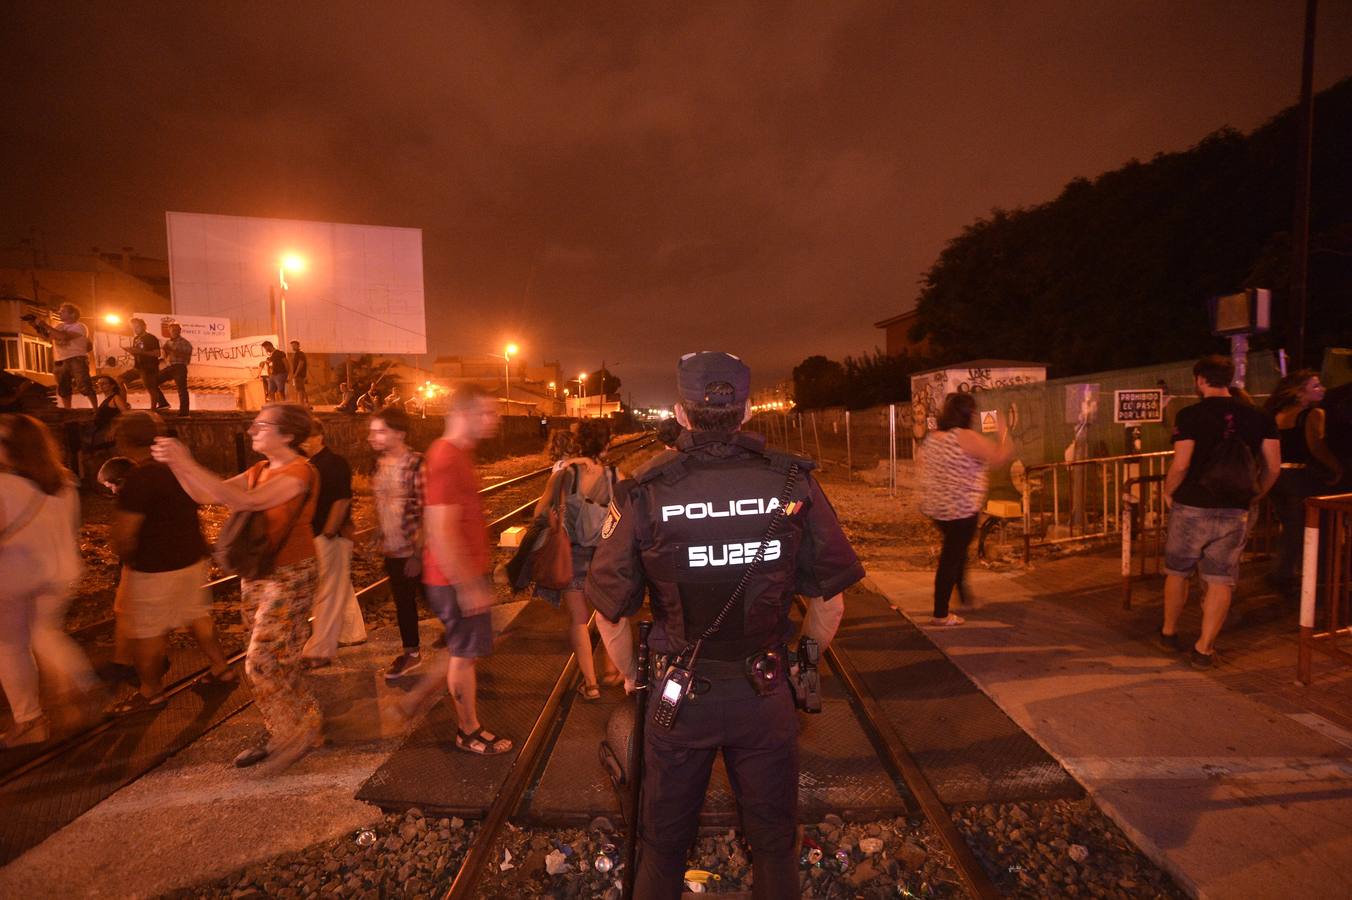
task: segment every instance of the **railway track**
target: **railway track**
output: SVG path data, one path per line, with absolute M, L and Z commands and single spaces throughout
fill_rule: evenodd
M 959 831 L 941 799 L 907 747 L 887 721 L 879 702 L 872 697 L 848 656 L 829 646 L 823 653 L 826 667 L 836 676 L 862 728 L 878 754 L 879 765 L 894 779 L 896 786 L 933 829 L 951 857 L 956 874 L 971 897 L 989 900 L 1003 896 Z M 479 830 L 443 900 L 468 900 L 476 896 L 491 863 L 501 858 L 498 842 L 517 826 L 513 819 L 524 810 L 526 799 L 543 778 L 554 743 L 562 730 L 561 718 L 570 712 L 565 703 L 575 689 L 579 675 L 576 655 L 569 656 L 547 697 L 505 781 L 480 822 Z M 633 873 L 623 872 L 621 878 L 631 878 Z
M 120 722 L 117 718 L 103 719 L 54 742 L 35 756 L 24 758 L 8 768 L 0 771 L 0 789 L 67 755 L 89 745 Z M 520 521 L 533 510 L 539 498 L 538 488 L 530 488 L 533 482 L 547 480 L 552 470 L 552 466 L 545 466 L 480 489 L 480 496 L 498 498 L 528 489 L 529 499 L 511 507 L 488 523 L 486 528 L 492 536 Z M 164 693 L 170 697 L 192 688 L 209 672 L 209 665 L 203 665 L 167 684 Z M 71 631 L 71 636 L 84 645 L 100 632 L 110 631 L 115 625 L 111 616 Z M 232 575 L 213 580 L 206 585 L 212 592 L 214 600 L 226 599 L 239 590 L 239 578 Z M 649 435 L 642 435 L 614 445 L 610 450 L 621 458 L 649 446 L 654 439 Z M 383 575 L 357 591 L 358 601 L 379 596 L 387 590 L 388 578 Z M 227 661 L 232 667 L 244 658 L 247 648 L 241 648 L 227 656 Z M 356 534 L 356 539 L 370 538 L 373 529 L 365 529 Z M 253 705 L 250 700 L 243 708 Z

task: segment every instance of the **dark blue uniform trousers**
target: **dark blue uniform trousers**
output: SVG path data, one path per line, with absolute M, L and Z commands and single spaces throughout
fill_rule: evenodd
M 686 699 L 671 730 L 648 723 L 645 735 L 645 766 L 642 803 L 642 833 L 635 896 L 641 900 L 677 900 L 682 893 L 688 853 L 694 841 L 714 759 L 720 748 L 739 809 L 743 831 L 753 854 L 754 897 L 778 900 L 799 896 L 796 854 L 798 766 L 796 711 L 788 684 L 781 682 L 769 696 L 759 696 L 741 671 L 741 663 L 699 663 L 695 673 L 712 684 L 708 693 Z M 660 684 L 654 684 L 654 702 Z

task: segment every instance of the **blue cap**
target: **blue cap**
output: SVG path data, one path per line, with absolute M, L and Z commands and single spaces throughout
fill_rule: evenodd
M 714 351 L 701 351 L 684 355 L 678 363 L 678 395 L 683 402 L 720 406 L 742 405 L 748 400 L 750 388 L 750 368 L 737 357 L 726 353 Z M 725 386 L 730 386 L 730 392 Z

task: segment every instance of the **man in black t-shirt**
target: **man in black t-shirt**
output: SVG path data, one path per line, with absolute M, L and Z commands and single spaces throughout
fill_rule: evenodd
M 1192 666 L 1205 669 L 1212 665 L 1215 642 L 1228 612 L 1246 537 L 1250 505 L 1269 491 L 1280 474 L 1280 445 L 1273 418 L 1230 395 L 1229 387 L 1235 373 L 1229 357 L 1207 356 L 1194 365 L 1194 380 L 1201 401 L 1178 412 L 1173 431 L 1174 456 L 1163 487 L 1165 501 L 1170 507 L 1164 566 L 1166 576 L 1163 623 L 1158 642 L 1167 650 L 1181 650 L 1177 626 L 1188 595 L 1188 578 L 1197 570 L 1206 585 L 1201 632 L 1189 655 Z M 1245 497 L 1242 492 L 1222 492 L 1203 483 L 1209 464 L 1223 452 L 1226 439 L 1236 437 L 1246 446 L 1260 469 L 1258 495 Z
M 212 666 L 203 683 L 234 683 L 236 679 L 215 636 L 207 578 L 207 546 L 202 535 L 196 502 L 182 489 L 169 467 L 151 459 L 150 448 L 163 431 L 161 420 L 151 413 L 133 410 L 116 419 L 114 432 L 119 454 L 136 463 L 120 487 L 110 534 L 123 565 L 115 606 L 117 636 L 127 642 L 140 680 L 140 689 L 113 706 L 110 714 L 125 715 L 163 707 L 167 698 L 162 694 L 169 632 L 187 627 Z
M 303 650 L 303 664 L 307 669 L 330 665 L 340 645 L 360 643 L 366 639 L 366 630 L 350 575 L 350 563 L 353 543 L 350 510 L 352 502 L 351 469 L 348 461 L 325 446 L 323 423 L 316 418 L 313 433 L 302 446 L 319 475 L 320 483 L 312 524 L 319 567 L 319 576 L 313 612 L 312 633 Z

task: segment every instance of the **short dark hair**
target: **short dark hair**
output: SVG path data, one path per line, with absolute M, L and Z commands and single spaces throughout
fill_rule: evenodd
M 114 440 L 131 447 L 141 448 L 150 447 L 156 438 L 164 435 L 164 425 L 159 416 L 147 411 L 129 411 L 117 417 L 114 421 Z
M 945 398 L 943 406 L 937 420 L 937 427 L 939 431 L 946 431 L 958 428 L 970 428 L 973 423 L 973 419 L 976 409 L 976 402 L 974 396 L 969 393 L 949 393 Z
M 490 395 L 483 387 L 473 383 L 465 383 L 456 387 L 449 396 L 447 403 L 447 413 L 462 413 L 467 411 L 475 404 L 482 399 L 490 399 Z
M 265 348 L 270 348 L 275 349 L 275 345 L 270 341 L 266 340 L 261 342 L 261 346 Z
M 1234 379 L 1235 369 L 1232 359 L 1226 356 L 1213 354 L 1202 357 L 1194 366 L 1193 371 L 1194 378 L 1202 378 L 1211 388 L 1227 388 Z
M 726 432 L 735 430 L 741 425 L 745 415 L 745 404 L 733 404 L 735 405 L 699 403 L 680 401 L 692 430 L 697 431 L 707 431 Z M 716 389 L 711 388 L 711 393 Z
M 291 446 L 295 451 L 300 452 L 300 446 L 311 434 L 314 420 L 308 409 L 298 404 L 281 402 L 265 404 L 261 410 L 277 409 L 276 427 L 279 434 L 292 437 Z
M 128 320 L 128 325 L 133 325 L 139 322 L 143 327 L 146 326 L 146 322 L 141 318 L 137 317 L 133 317 Z
M 410 431 L 411 425 L 410 417 L 402 407 L 393 405 L 386 405 L 373 414 L 373 418 L 377 418 L 383 421 L 388 428 L 406 434 Z

